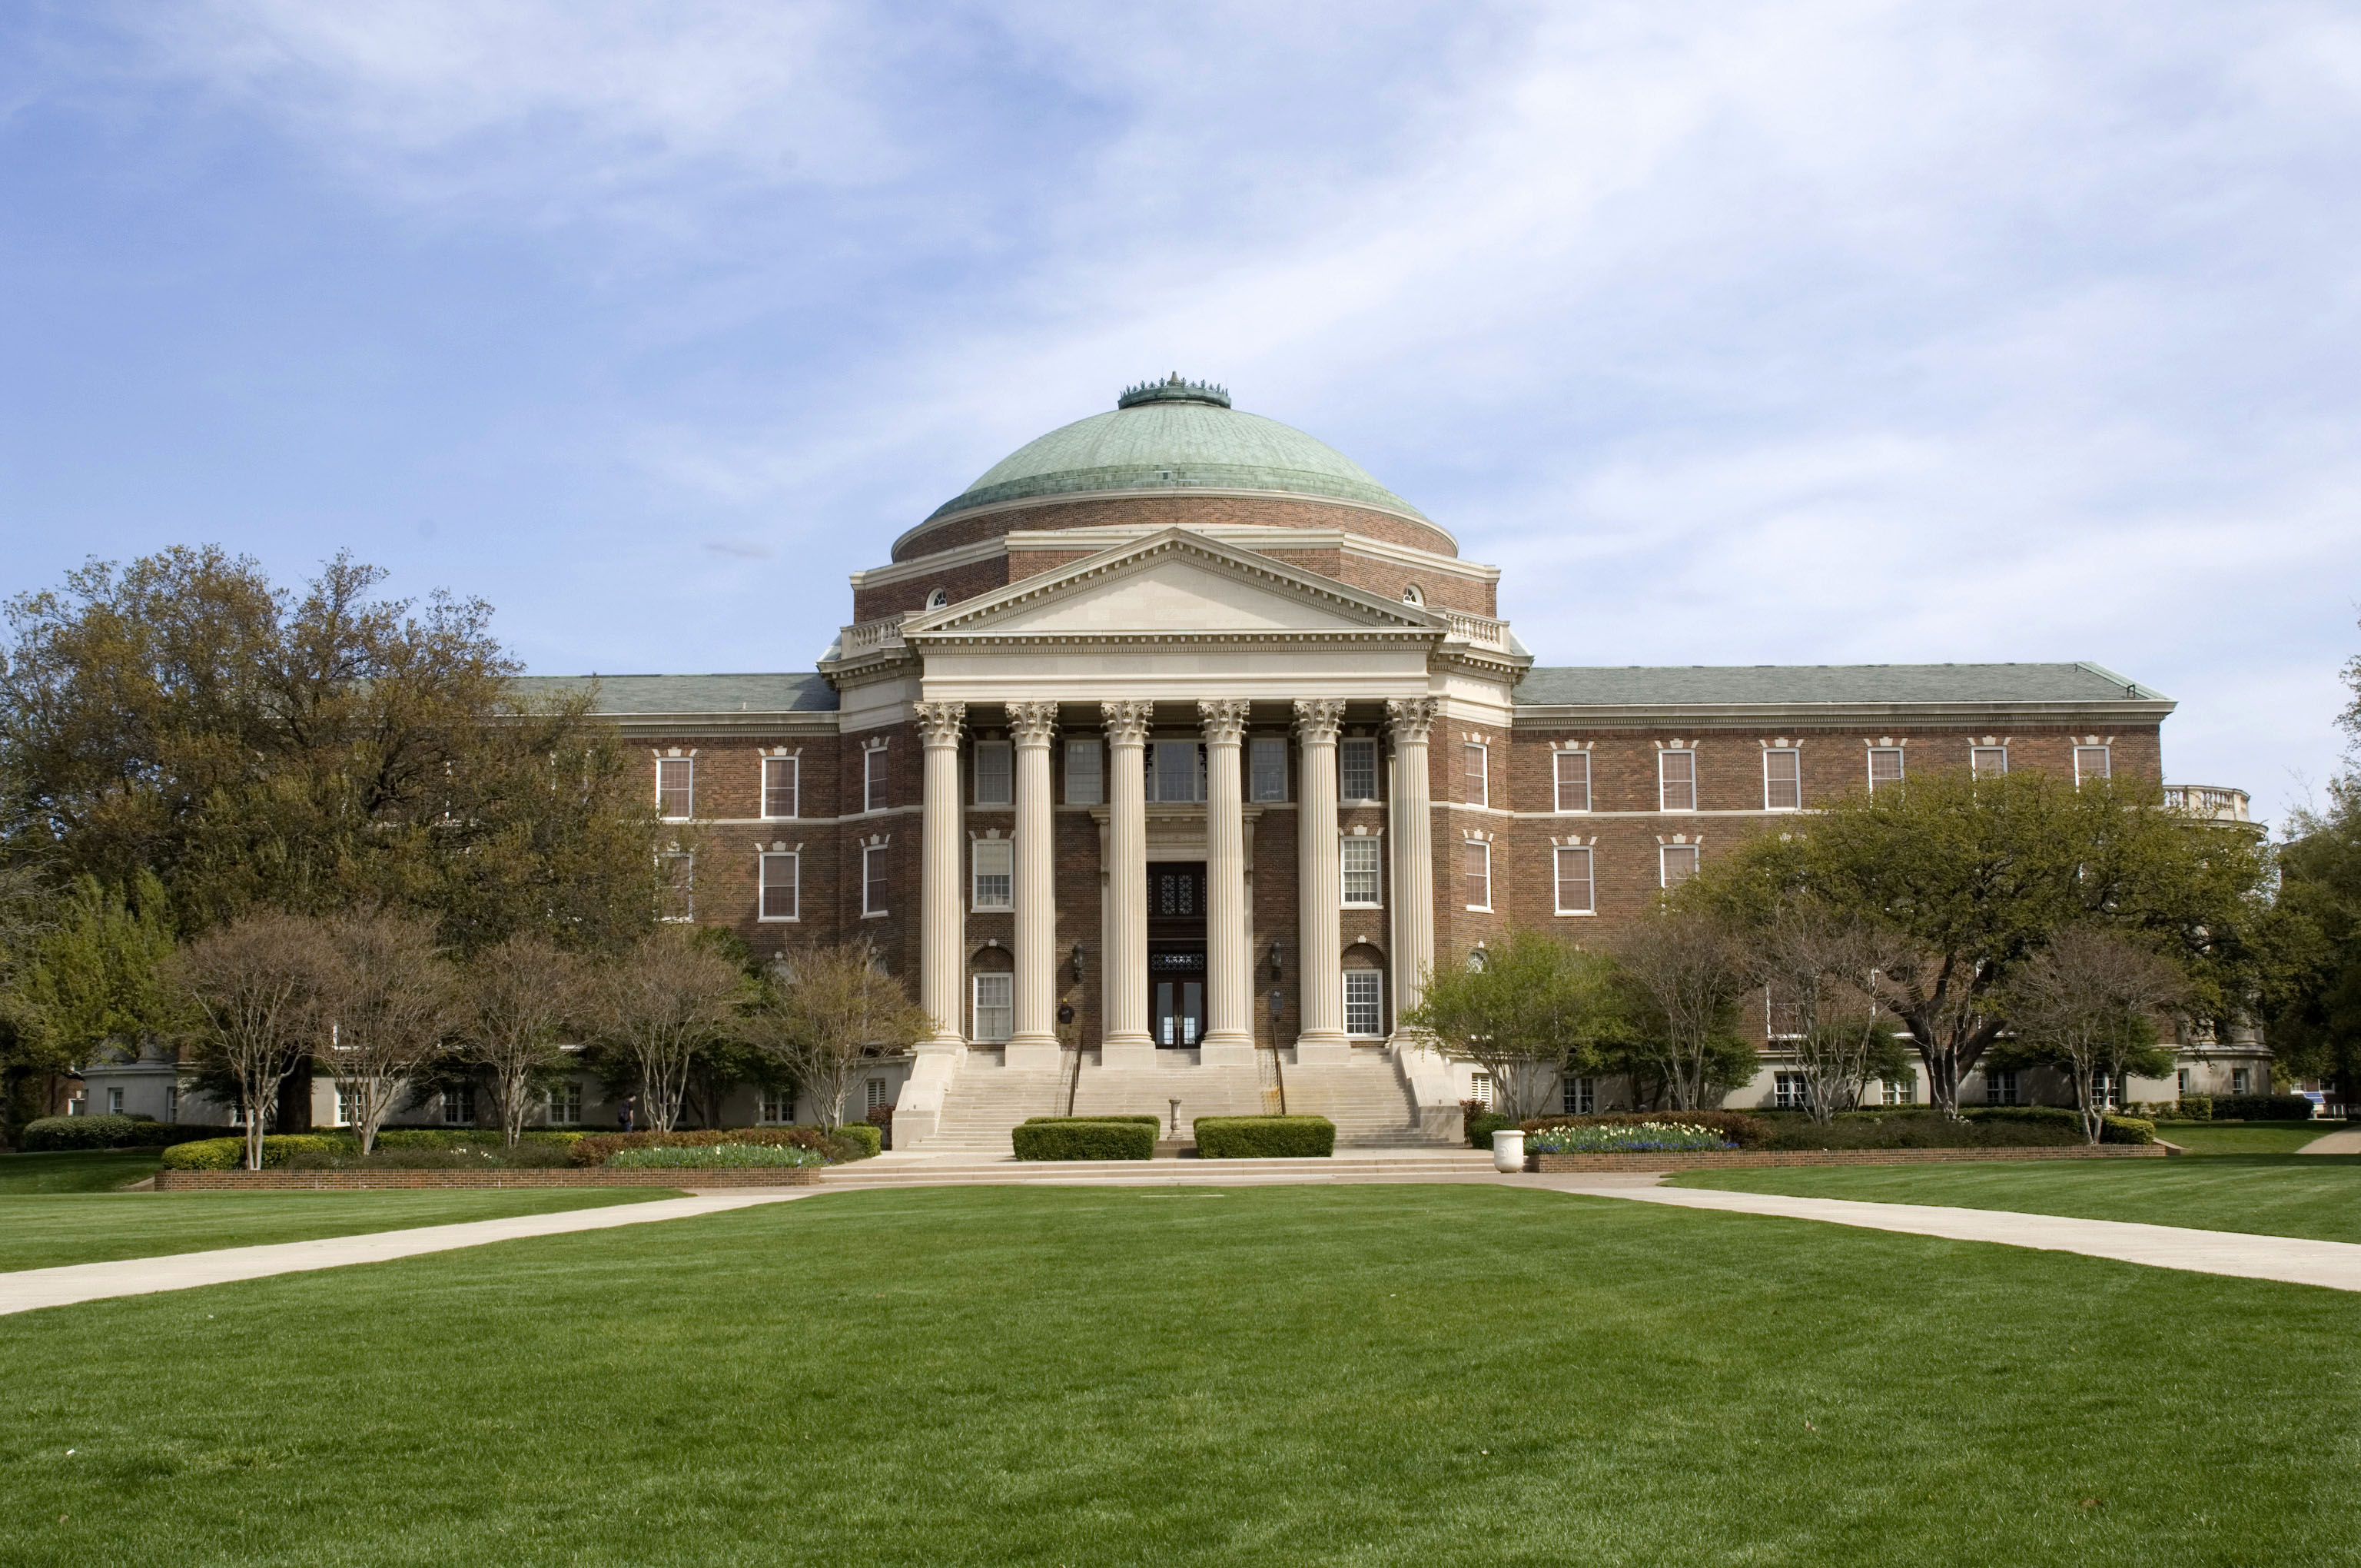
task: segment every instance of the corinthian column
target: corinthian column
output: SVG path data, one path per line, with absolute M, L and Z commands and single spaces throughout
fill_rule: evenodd
M 923 743 L 923 832 L 919 985 L 921 1007 L 936 1021 L 930 1046 L 948 1048 L 964 1046 L 961 997 L 963 927 L 961 873 L 961 817 L 959 781 L 959 746 L 964 714 L 963 702 L 923 702 L 913 705 Z
M 1299 864 L 1301 1029 L 1297 1040 L 1298 1061 L 1342 1060 L 1349 1054 L 1341 992 L 1341 877 L 1338 837 L 1336 747 L 1345 706 L 1342 699 L 1299 699 L 1294 703 L 1295 727 L 1300 744 L 1299 795 Z
M 1241 746 L 1250 704 L 1243 698 L 1201 701 L 1198 705 L 1207 748 L 1208 1026 L 1199 1058 L 1202 1065 L 1252 1065 L 1254 1058 L 1249 992 L 1248 913 L 1246 906 Z
M 1015 745 L 1016 778 L 1014 1028 L 1004 1058 L 1009 1068 L 1056 1068 L 1060 1056 L 1054 1018 L 1056 921 L 1054 835 L 1050 794 L 1050 748 L 1057 713 L 1055 702 L 1013 702 L 1005 708 Z
M 1110 809 L 1106 876 L 1108 951 L 1104 967 L 1102 1064 L 1106 1069 L 1152 1067 L 1155 1045 L 1148 1028 L 1148 992 L 1145 776 L 1144 751 L 1153 704 L 1129 700 L 1100 704 L 1108 740 L 1108 800 Z
M 1387 710 L 1393 748 L 1392 878 L 1394 945 L 1393 984 L 1397 1038 L 1400 1012 L 1418 1004 L 1422 996 L 1422 981 L 1434 958 L 1434 904 L 1428 751 L 1428 739 L 1442 705 L 1434 698 L 1389 700 Z

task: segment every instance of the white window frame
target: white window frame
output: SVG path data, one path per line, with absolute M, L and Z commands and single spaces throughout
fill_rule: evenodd
M 863 918 L 884 916 L 889 911 L 883 900 L 888 893 L 888 879 L 885 873 L 886 861 L 883 858 L 891 847 L 884 845 L 866 845 L 862 849 L 862 913 Z
M 2235 1095 L 2244 1095 L 2252 1091 L 2252 1069 L 2244 1067 L 2233 1067 L 2231 1070 L 2231 1094 Z
M 1801 1071 L 1778 1071 L 1773 1074 L 1773 1106 L 1780 1109 L 1805 1110 L 1809 1109 L 1809 1080 Z
M 1167 739 L 1151 741 L 1146 748 L 1148 798 L 1149 803 L 1197 804 L 1205 801 L 1207 760 L 1204 746 L 1198 740 Z M 1183 754 L 1190 759 L 1191 794 L 1184 796 L 1165 794 L 1165 758 Z
M 1763 794 L 1764 810 L 1773 812 L 1796 811 L 1802 809 L 1803 792 L 1800 749 L 1792 747 L 1765 747 L 1763 751 Z M 1794 766 L 1794 777 L 1790 780 L 1774 780 L 1772 772 L 1772 761 L 1773 757 L 1791 759 Z M 1773 784 L 1792 784 L 1795 798 L 1791 804 L 1777 804 L 1773 797 Z
M 1883 1080 L 1881 1084 L 1881 1104 L 1887 1106 L 1908 1106 L 1916 1103 L 1916 1079 L 1914 1074 L 1899 1079 Z
M 766 850 L 758 852 L 758 920 L 762 922 L 786 923 L 799 921 L 800 892 L 800 857 L 798 851 Z M 785 889 L 785 913 L 774 913 L 773 893 Z M 774 875 L 784 872 L 783 881 Z
M 1471 912 L 1492 912 L 1492 884 L 1491 843 L 1479 839 L 1464 839 L 1461 870 L 1463 896 L 1472 890 L 1469 884 L 1476 879 L 1477 873 L 1468 869 L 1471 860 L 1480 859 L 1484 897 L 1482 902 L 1468 901 L 1465 906 Z M 1479 851 L 1479 855 L 1471 855 L 1469 851 Z
M 1996 746 L 1971 745 L 1970 762 L 1971 778 L 1979 779 L 2006 775 L 2008 770 L 2008 749 L 2005 745 Z M 1984 758 L 1998 758 L 1998 767 L 1987 768 L 1982 763 Z
M 692 923 L 695 919 L 696 871 L 694 851 L 669 850 L 659 851 L 656 857 L 660 880 L 659 895 L 660 905 L 677 890 L 680 895 L 680 914 L 659 913 L 660 921 L 669 923 Z M 675 865 L 685 871 L 685 880 L 675 886 L 672 873 Z
M 119 1115 L 123 1113 L 125 1096 L 125 1091 L 118 1087 L 111 1087 L 106 1090 L 107 1101 L 107 1114 Z
M 1801 1040 L 1802 1003 L 1800 1000 L 1782 1003 L 1777 997 L 1773 987 L 1766 984 L 1763 990 L 1766 1042 Z M 1780 1014 L 1783 1008 L 1793 1012 L 1792 1026 L 1783 1031 L 1780 1027 Z
M 693 757 L 661 757 L 656 759 L 656 797 L 659 819 L 672 821 L 689 820 L 695 814 L 695 776 Z M 676 812 L 667 810 L 667 795 L 678 795 L 683 808 Z M 683 782 L 668 786 L 665 782 L 667 769 L 677 770 Z
M 1008 839 L 976 839 L 971 840 L 971 909 L 976 913 L 1003 913 L 1014 910 L 1014 841 Z
M 1563 1078 L 1561 1087 L 1562 1114 L 1586 1115 L 1597 1113 L 1597 1079 L 1590 1077 L 1579 1077 L 1568 1074 Z
M 1339 841 L 1340 897 L 1344 907 L 1370 908 L 1382 907 L 1383 869 L 1379 838 L 1364 835 L 1342 835 Z M 1356 877 L 1367 877 L 1367 896 L 1359 898 L 1354 896 Z M 1356 866 L 1353 863 L 1356 859 L 1366 861 L 1366 865 Z
M 886 1107 L 890 1103 L 886 1098 L 886 1080 L 881 1077 L 871 1077 L 866 1080 L 864 1085 L 864 1113 Z
M 1337 750 L 1338 788 L 1340 803 L 1366 803 L 1378 798 L 1377 792 L 1382 787 L 1380 762 L 1375 738 L 1345 738 L 1339 740 Z M 1356 769 L 1351 759 L 1367 757 L 1369 794 L 1356 794 L 1349 788 L 1349 782 Z
M 1097 806 L 1105 804 L 1105 772 L 1101 744 L 1098 740 L 1069 739 L 1065 745 L 1065 779 L 1066 803 L 1071 806 Z M 1076 760 L 1084 757 L 1088 759 L 1087 767 L 1077 770 Z M 1087 780 L 1088 788 L 1078 792 L 1077 783 Z
M 1288 741 L 1284 737 L 1263 736 L 1251 738 L 1248 749 L 1248 798 L 1254 803 L 1282 803 L 1289 800 L 1289 768 Z
M 470 1084 L 456 1088 L 446 1088 L 441 1095 L 443 1124 L 447 1126 L 467 1126 L 475 1124 L 476 1115 L 474 1086 Z
M 1659 751 L 1659 812 L 1695 813 L 1698 800 L 1697 758 L 1695 748 L 1666 748 Z M 1668 764 L 1675 756 L 1686 759 L 1687 775 L 1686 781 L 1674 781 L 1668 775 Z M 1671 790 L 1677 784 L 1686 785 L 1687 799 L 1685 805 L 1672 805 Z
M 1696 876 L 1701 870 L 1701 846 L 1693 844 L 1682 845 L 1660 845 L 1660 888 L 1668 890 Z M 1677 879 L 1673 878 L 1672 868 L 1675 860 L 1685 860 L 1688 870 Z
M 769 1125 L 792 1124 L 794 1113 L 794 1102 L 789 1091 L 774 1089 L 762 1090 L 758 1108 L 758 1124 Z
M 177 1085 L 167 1086 L 164 1091 L 166 1113 L 165 1120 L 168 1124 L 177 1124 L 180 1110 L 181 1090 Z
M 887 762 L 890 748 L 879 745 L 866 748 L 863 753 L 862 813 L 867 814 L 886 809 Z
M 1587 751 L 1564 750 L 1553 753 L 1554 810 L 1559 814 L 1587 813 L 1592 809 L 1592 778 L 1591 757 Z M 1570 759 L 1580 762 L 1580 805 L 1568 805 L 1569 782 L 1565 777 L 1565 764 Z
M 1350 1038 L 1381 1038 L 1384 1028 L 1382 971 L 1375 969 L 1352 968 L 1343 970 L 1341 982 L 1345 1032 Z M 1369 1024 L 1367 1028 L 1356 1028 L 1356 1013 Z
M 1488 1071 L 1477 1070 L 1471 1073 L 1469 1098 L 1481 1108 L 1489 1110 L 1494 1102 L 1494 1087 L 1492 1079 Z
M 1014 971 L 979 971 L 971 976 L 971 1039 L 979 1044 L 1005 1044 L 1013 1034 Z
M 1901 784 L 1906 776 L 1906 759 L 1905 749 L 1901 747 L 1872 746 L 1866 749 L 1867 786 L 1872 793 L 1881 782 L 1891 784 Z M 1881 781 L 1877 773 L 1878 760 L 1882 757 L 1891 757 L 1894 771 L 1892 778 Z
M 2023 1103 L 2022 1091 L 2017 1069 L 1987 1069 L 1985 1076 L 1985 1103 L 1989 1105 L 2015 1105 Z
M 2080 788 L 2086 780 L 2095 778 L 2103 781 L 2111 776 L 2111 746 L 2107 744 L 2088 745 L 2076 744 L 2073 760 L 2076 788 Z M 2094 773 L 2085 773 L 2084 761 L 2086 755 L 2096 755 L 2098 771 Z
M 1595 916 L 1597 912 L 1597 891 L 1595 857 L 1592 846 L 1566 845 L 1553 847 L 1553 888 L 1554 911 L 1559 916 Z M 1569 881 L 1579 882 L 1584 889 L 1584 902 L 1579 905 L 1568 905 L 1565 892 Z M 1568 856 L 1579 856 L 1582 872 L 1578 878 L 1568 878 L 1565 870 Z
M 1488 747 L 1482 742 L 1469 741 L 1462 744 L 1462 765 L 1463 788 L 1467 797 L 1465 803 L 1478 807 L 1488 807 Z
M 761 761 L 761 814 L 764 820 L 787 820 L 799 817 L 799 756 L 764 757 Z M 785 810 L 774 810 L 774 799 L 782 793 L 785 796 Z M 774 783 L 774 778 L 784 775 L 785 784 Z
M 979 807 L 1009 807 L 1014 806 L 1015 777 L 1013 743 L 1004 740 L 983 740 L 974 742 L 972 764 L 972 804 Z M 988 770 L 997 792 L 990 795 L 986 794 Z M 987 770 L 987 758 L 994 764 Z
M 578 1082 L 570 1080 L 552 1087 L 545 1092 L 544 1113 L 544 1124 L 551 1126 L 573 1126 L 580 1124 L 583 1101 L 581 1087 Z

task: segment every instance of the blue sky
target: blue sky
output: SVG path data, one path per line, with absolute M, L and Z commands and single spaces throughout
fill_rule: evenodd
M 2247 786 L 2275 814 L 2334 773 L 2339 665 L 2361 645 L 2361 16 L 2332 4 L 1449 4 L 880 6 L 565 0 L 0 2 L 0 589 L 46 587 L 80 560 L 213 540 L 298 578 L 342 545 L 393 569 L 396 588 L 480 594 L 537 673 L 807 668 L 850 611 L 844 576 L 1010 449 L 1166 369 L 1226 382 L 1241 405 L 1329 440 L 1506 570 L 1502 608 L 1545 662 L 1619 663 L 2094 659 L 2182 699 L 2166 731 L 2169 778 Z

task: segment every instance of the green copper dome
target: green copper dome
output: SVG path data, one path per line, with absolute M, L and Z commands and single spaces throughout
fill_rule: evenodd
M 998 463 L 927 521 L 1013 500 L 1097 491 L 1207 488 L 1266 491 L 1341 499 L 1422 518 L 1422 514 L 1335 449 L 1283 423 L 1231 409 L 1225 389 L 1182 380 L 1177 376 L 1126 389 L 1116 410 L 1081 420 L 1041 436 Z

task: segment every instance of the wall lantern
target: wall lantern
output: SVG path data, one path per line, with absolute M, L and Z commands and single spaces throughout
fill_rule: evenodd
M 1071 949 L 1070 957 L 1072 979 L 1077 984 L 1084 979 L 1084 950 L 1078 942 Z
M 1273 940 L 1268 952 L 1268 959 L 1271 979 L 1275 981 L 1281 980 L 1283 969 L 1281 951 L 1279 942 Z

